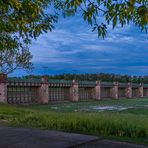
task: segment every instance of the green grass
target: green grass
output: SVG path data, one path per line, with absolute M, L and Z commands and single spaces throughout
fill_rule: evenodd
M 12 126 L 27 127 L 33 127 L 43 129 L 51 129 L 69 132 L 80 133 L 94 135 L 122 140 L 133 141 L 137 143 L 142 143 L 148 145 L 148 108 L 145 106 L 148 105 L 148 99 L 139 99 L 127 100 L 129 99 L 121 100 L 113 100 L 97 101 L 93 101 L 74 103 L 69 103 L 49 105 L 36 105 L 25 107 L 21 107 L 8 105 L 0 104 L 0 124 L 8 124 Z M 91 110 L 91 106 L 95 105 L 99 106 L 112 105 L 121 105 L 126 107 L 131 106 L 135 107 L 124 110 L 120 111 L 105 111 L 99 112 Z M 80 108 L 86 108 L 89 110 L 83 110 Z M 59 109 L 55 109 L 56 106 Z
M 139 115 L 143 115 L 148 117 L 148 107 L 135 107 L 137 108 L 126 109 L 128 110 L 121 111 L 121 113 L 125 113 L 126 114 L 127 113 Z

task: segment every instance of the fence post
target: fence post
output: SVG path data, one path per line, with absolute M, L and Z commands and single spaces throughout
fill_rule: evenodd
M 39 98 L 38 103 L 43 104 L 48 104 L 49 102 L 49 91 L 48 86 L 49 88 L 48 83 L 48 78 L 46 77 L 42 77 L 41 80 L 41 86 L 39 88 L 39 96 L 38 100 Z
M 143 97 L 144 96 L 143 93 L 143 85 L 144 84 L 140 83 L 138 89 L 138 97 Z
M 0 103 L 6 103 L 7 105 L 7 75 L 4 74 L 0 74 Z
M 111 97 L 114 99 L 118 99 L 118 82 L 114 82 L 113 85 L 113 87 L 111 89 Z
M 125 96 L 128 98 L 132 98 L 132 84 L 130 83 L 128 83 L 128 85 L 125 91 Z
M 78 83 L 76 80 L 73 80 L 72 83 L 72 87 L 70 89 L 70 100 L 73 101 L 79 101 L 79 96 Z
M 101 82 L 100 81 L 96 81 L 96 85 L 94 89 L 94 95 L 93 95 L 95 100 L 100 100 L 101 98 Z

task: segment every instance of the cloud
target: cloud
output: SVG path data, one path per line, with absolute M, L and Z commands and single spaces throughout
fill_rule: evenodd
M 105 40 L 97 37 L 97 33 L 91 31 L 91 27 L 86 24 L 79 16 L 75 16 L 75 17 L 63 19 L 60 19 L 58 24 L 56 26 L 55 30 L 46 34 L 41 35 L 38 39 L 33 41 L 32 45 L 30 46 L 30 50 L 33 55 L 33 61 L 35 68 L 33 73 L 37 74 L 41 74 L 46 72 L 42 67 L 47 66 L 46 73 L 71 73 L 74 71 L 81 73 L 102 72 L 116 73 L 138 75 L 148 75 L 148 41 L 147 34 L 143 33 L 136 27 L 132 24 L 128 25 L 122 28 L 118 25 L 116 29 L 112 30 L 111 24 L 108 29 L 108 34 Z

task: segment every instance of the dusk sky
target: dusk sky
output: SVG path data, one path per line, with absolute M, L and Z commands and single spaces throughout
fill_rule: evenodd
M 123 74 L 136 75 L 148 75 L 148 35 L 145 33 L 141 33 L 140 29 L 131 24 L 122 28 L 119 25 L 114 31 L 110 25 L 109 27 L 107 36 L 104 41 L 103 39 L 97 37 L 97 32 L 92 32 L 92 28 L 85 23 L 80 16 L 73 16 L 75 17 L 64 18 L 60 18 L 53 31 L 46 34 L 41 35 L 37 40 L 32 42 L 32 45 L 30 45 L 30 50 L 33 56 L 32 61 L 34 65 L 34 70 L 29 73 L 23 71 L 16 71 L 10 76 L 20 76 L 28 74 L 34 74 L 40 75 L 49 74 L 74 73 L 98 73 L 102 72 L 107 73 Z

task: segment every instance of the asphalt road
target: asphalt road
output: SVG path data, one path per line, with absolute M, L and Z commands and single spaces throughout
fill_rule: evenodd
M 27 128 L 16 128 L 12 127 L 0 126 L 0 148 L 148 148 L 147 146 L 138 145 L 126 143 L 124 142 L 120 142 L 109 140 L 103 139 L 93 136 L 84 135 L 71 133 L 59 132 L 58 131 L 46 130 L 47 131 L 42 130 Z

